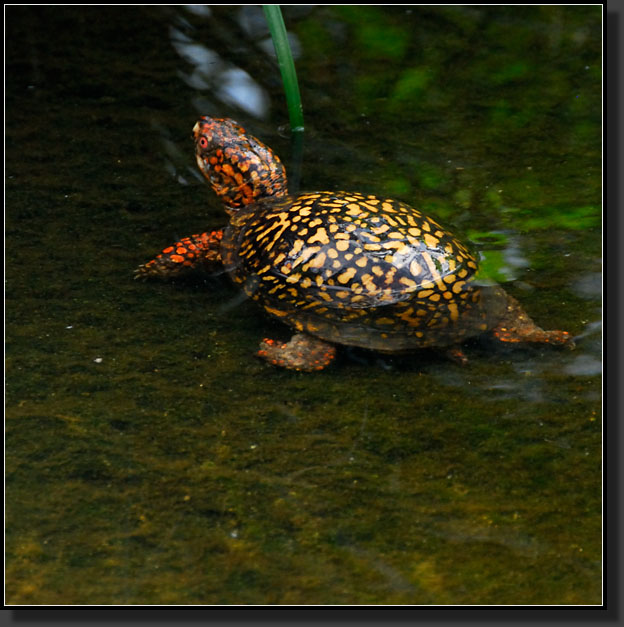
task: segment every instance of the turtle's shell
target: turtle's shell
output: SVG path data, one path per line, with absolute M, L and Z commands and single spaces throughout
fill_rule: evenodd
M 316 192 L 258 202 L 235 213 L 224 234 L 221 251 L 225 267 L 234 281 L 242 286 L 248 295 L 262 304 L 266 311 L 299 330 L 332 342 L 391 352 L 421 347 L 450 345 L 491 328 L 500 317 L 504 302 L 496 290 L 483 289 L 473 281 L 478 262 L 467 247 L 432 219 L 406 204 L 372 195 L 343 192 Z

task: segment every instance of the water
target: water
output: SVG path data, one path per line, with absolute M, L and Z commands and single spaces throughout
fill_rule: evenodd
M 6 150 L 6 539 L 8 604 L 592 604 L 601 603 L 601 16 L 600 7 L 285 7 L 285 17 L 295 49 L 306 127 L 300 174 L 289 142 L 284 96 L 259 7 L 13 7 L 7 9 Z M 477 243 L 488 275 L 501 280 L 543 326 L 568 330 L 579 338 L 575 352 L 543 347 L 501 347 L 483 339 L 464 347 L 471 362 L 462 368 L 431 351 L 393 357 L 346 348 L 329 370 L 306 375 L 273 369 L 252 356 L 262 337 L 288 338 L 288 330 L 239 297 L 224 276 L 202 276 L 172 284 L 134 283 L 132 271 L 177 237 L 224 225 L 227 217 L 196 172 L 189 132 L 199 114 L 233 116 L 279 153 L 302 189 L 349 189 L 395 197 L 434 214 Z

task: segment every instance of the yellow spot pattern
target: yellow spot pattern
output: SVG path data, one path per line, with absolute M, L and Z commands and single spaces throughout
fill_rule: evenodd
M 470 281 L 477 268 L 476 260 L 465 247 L 433 220 L 405 204 L 368 195 L 340 192 L 320 192 L 277 199 L 241 210 L 224 233 L 222 254 L 225 266 L 234 280 L 242 285 L 254 284 L 251 296 L 262 304 L 267 312 L 304 331 L 338 342 L 345 337 L 349 343 L 389 350 L 402 347 L 448 344 L 487 326 L 480 305 L 480 291 Z

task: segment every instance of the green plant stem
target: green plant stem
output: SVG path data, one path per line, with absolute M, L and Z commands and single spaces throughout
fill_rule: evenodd
M 291 132 L 302 132 L 304 128 L 302 107 L 296 72 L 281 10 L 278 5 L 263 5 L 263 9 L 273 41 L 284 86 L 291 127 Z

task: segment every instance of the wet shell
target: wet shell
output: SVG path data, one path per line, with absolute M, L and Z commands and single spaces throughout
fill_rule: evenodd
M 483 289 L 473 281 L 478 266 L 474 255 L 450 233 L 435 221 L 407 204 L 370 195 L 346 192 L 317 192 L 264 201 L 240 210 L 232 219 L 224 234 L 221 252 L 225 266 L 233 280 L 270 313 L 298 330 L 334 342 L 390 352 L 420 347 L 449 345 L 487 330 L 500 315 L 504 302 L 495 290 Z

